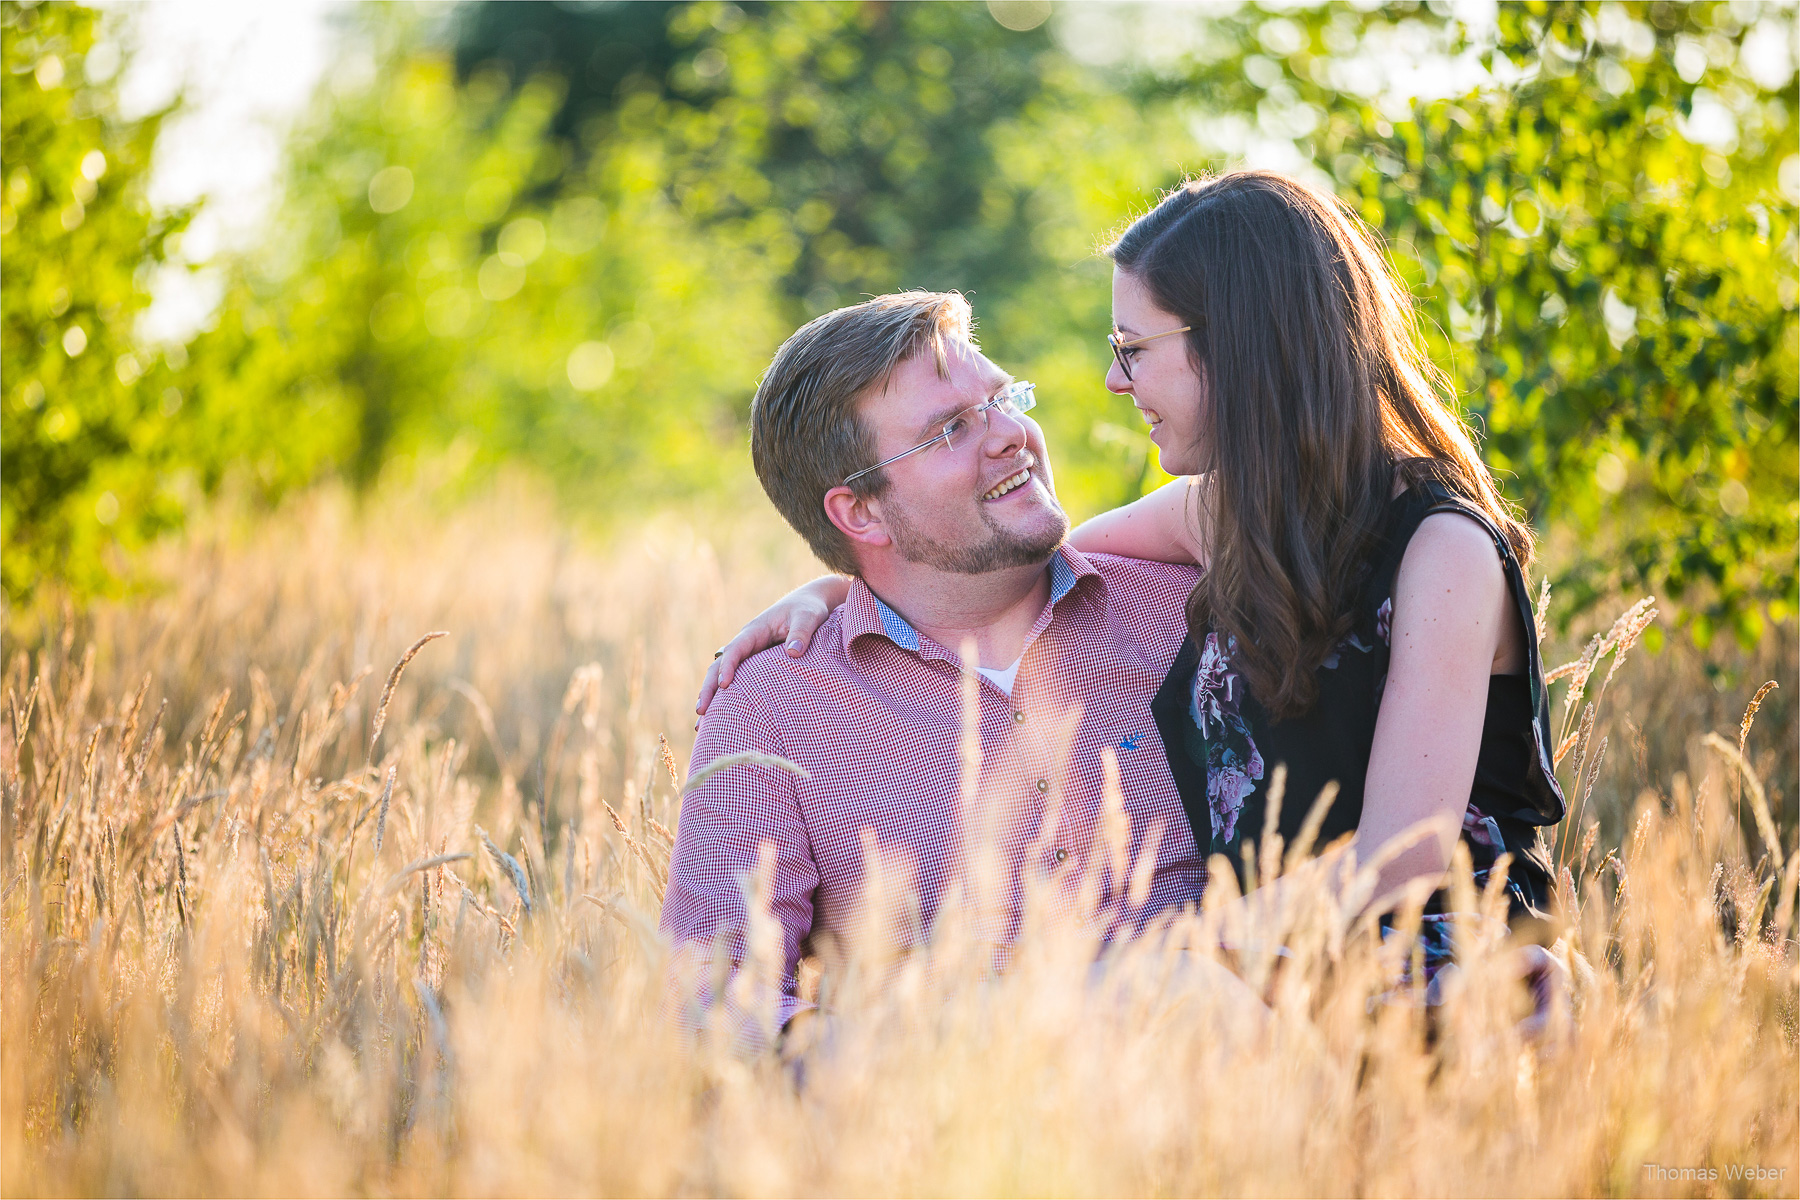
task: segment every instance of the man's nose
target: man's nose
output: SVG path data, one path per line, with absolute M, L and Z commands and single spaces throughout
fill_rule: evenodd
M 988 455 L 999 458 L 1008 457 L 1017 453 L 1027 442 L 1029 436 L 1024 414 L 1007 412 L 997 407 L 988 411 L 987 435 L 984 439 L 983 448 Z

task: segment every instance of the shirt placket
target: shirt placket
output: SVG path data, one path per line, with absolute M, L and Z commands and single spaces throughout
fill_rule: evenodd
M 1064 782 L 1057 768 L 1056 748 L 1047 734 L 1056 723 L 1046 700 L 1034 710 L 1032 685 L 1038 673 L 1028 668 L 1037 642 L 1049 634 L 1057 606 L 1048 604 L 1025 638 L 1011 696 L 977 672 L 983 764 L 1001 761 L 1008 764 L 1008 778 L 993 778 L 984 767 L 984 783 L 992 802 L 1021 802 L 1031 818 L 1033 860 L 1020 865 L 1027 871 L 1054 873 L 1074 859 L 1079 864 L 1081 815 L 1068 812 L 1064 803 Z M 928 643 L 920 649 L 949 663 L 960 672 L 967 670 L 960 658 L 953 658 L 942 648 Z M 1070 755 L 1076 753 L 1080 730 L 1071 729 Z M 1045 827 L 1053 812 L 1056 819 L 1051 836 L 1045 836 Z
M 1022 777 L 1021 786 L 1029 789 L 1035 804 L 1035 861 L 1028 865 L 1040 873 L 1054 873 L 1066 867 L 1077 851 L 1066 801 L 1064 772 L 1057 770 L 1056 748 L 1050 733 L 1058 723 L 1050 706 L 1050 698 L 1039 693 L 1040 672 L 1027 670 L 1023 660 L 1007 708 L 1014 735 L 1013 746 Z M 1070 729 L 1071 745 L 1069 749 L 1072 756 L 1080 733 L 1078 727 Z M 1028 654 L 1040 631 L 1035 629 L 1027 644 Z

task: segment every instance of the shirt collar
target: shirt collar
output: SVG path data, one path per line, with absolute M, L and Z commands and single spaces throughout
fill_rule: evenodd
M 853 583 L 845 604 L 841 628 L 846 651 L 865 635 L 882 636 L 904 649 L 932 657 L 954 657 L 926 639 L 901 615 L 877 596 L 859 577 Z M 1073 592 L 1094 592 L 1103 597 L 1105 590 L 1105 580 L 1085 556 L 1066 543 L 1059 547 L 1049 564 L 1051 589 L 1047 609 L 1052 612 Z M 1033 632 L 1034 638 L 1048 622 L 1040 621 Z

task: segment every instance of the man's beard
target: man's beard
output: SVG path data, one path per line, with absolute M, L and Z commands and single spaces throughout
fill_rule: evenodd
M 1056 519 L 1041 530 L 1023 534 L 1006 529 L 994 523 L 984 510 L 979 515 L 991 534 L 984 541 L 972 544 L 948 544 L 934 539 L 918 530 L 902 507 L 890 503 L 885 506 L 886 522 L 896 550 L 909 562 L 953 573 L 975 575 L 1016 567 L 1039 565 L 1046 561 L 1062 543 L 1068 529 L 1068 522 L 1060 507 L 1052 507 Z

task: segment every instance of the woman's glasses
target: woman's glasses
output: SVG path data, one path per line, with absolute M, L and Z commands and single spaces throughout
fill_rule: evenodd
M 937 435 L 905 451 L 846 477 L 841 484 L 847 487 L 855 480 L 920 451 L 941 443 L 948 449 L 954 450 L 958 444 L 984 435 L 988 428 L 990 411 L 997 409 L 1007 415 L 1019 415 L 1035 407 L 1035 392 L 1033 383 L 1021 380 L 1008 385 L 984 403 L 962 410 L 945 422 Z
M 1191 331 L 1192 326 L 1184 326 L 1176 329 L 1130 339 L 1122 339 L 1117 332 L 1108 333 L 1108 340 L 1115 358 L 1127 381 L 1133 381 L 1133 376 L 1126 352 L 1135 350 L 1147 342 L 1161 338 Z

